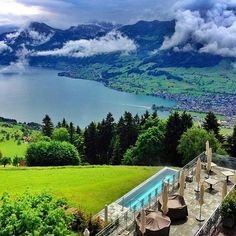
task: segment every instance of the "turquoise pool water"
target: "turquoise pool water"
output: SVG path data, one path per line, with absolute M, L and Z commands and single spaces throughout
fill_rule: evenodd
M 164 180 L 170 183 L 173 182 L 173 178 L 177 178 L 179 172 L 172 169 L 166 168 L 159 173 L 152 177 L 142 184 L 130 192 L 116 202 L 124 207 L 130 208 L 129 209 L 134 208 L 137 210 L 141 209 L 143 206 L 147 205 L 150 199 L 153 200 L 157 195 L 161 193 L 162 189 L 162 184 Z

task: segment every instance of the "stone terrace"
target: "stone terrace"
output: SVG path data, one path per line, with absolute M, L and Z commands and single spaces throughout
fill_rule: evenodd
M 188 207 L 188 220 L 180 222 L 172 223 L 170 230 L 170 236 L 192 236 L 196 234 L 198 230 L 202 227 L 205 222 L 212 214 L 215 210 L 220 204 L 222 200 L 222 189 L 223 181 L 226 181 L 226 177 L 220 172 L 226 170 L 230 170 L 217 166 L 213 168 L 213 172 L 210 177 L 219 181 L 215 186 L 213 186 L 214 190 L 209 191 L 208 187 L 209 187 L 207 183 L 205 183 L 205 190 L 204 199 L 205 203 L 202 208 L 202 214 L 206 220 L 203 222 L 199 222 L 196 220 L 196 216 L 199 212 L 199 206 L 198 201 L 199 194 L 194 191 L 196 185 L 195 181 L 186 184 L 186 187 L 184 196 L 186 203 Z M 233 177 L 229 177 L 230 180 L 227 186 L 227 193 L 233 186 Z M 207 176 L 206 170 L 202 170 L 201 175 L 201 180 L 204 181 Z

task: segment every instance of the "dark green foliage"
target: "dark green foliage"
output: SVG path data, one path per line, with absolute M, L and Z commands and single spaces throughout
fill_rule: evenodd
M 24 158 L 22 157 L 15 156 L 12 161 L 13 166 L 18 167 L 21 160 L 24 160 Z
M 220 134 L 219 135 L 220 127 L 220 123 L 219 125 L 216 115 L 212 112 L 210 112 L 206 115 L 205 120 L 203 124 L 203 128 L 209 132 L 213 131 L 217 139 L 221 140 L 222 138 Z
M 54 128 L 52 135 L 52 139 L 56 141 L 60 141 L 62 142 L 64 141 L 69 142 L 70 137 L 69 134 L 69 133 L 66 128 L 56 128 L 55 130 Z
M 112 147 L 113 147 L 112 151 L 111 164 L 116 165 L 122 164 L 121 163 L 121 161 L 123 157 L 121 151 L 121 147 L 120 138 L 119 136 L 115 136 L 112 141 Z
M 100 164 L 109 164 L 109 160 L 111 159 L 111 143 L 114 131 L 114 119 L 111 113 L 108 113 L 108 114 L 105 120 L 104 118 L 101 123 L 98 124 L 97 131 L 97 153 L 99 160 Z
M 179 143 L 178 148 L 179 153 L 183 156 L 182 164 L 186 164 L 194 158 L 205 150 L 206 141 L 209 141 L 211 148 L 212 146 L 213 152 L 215 152 L 221 154 L 225 154 L 225 152 L 222 148 L 221 144 L 219 142 L 216 138 L 213 132 L 209 133 L 206 130 L 194 127 L 192 128 L 187 130 L 182 136 Z
M 159 165 L 160 163 L 160 156 L 163 150 L 164 132 L 158 127 L 153 127 L 149 128 L 140 135 L 139 136 L 135 144 L 135 146 L 127 150 L 124 156 L 123 164 L 144 165 Z
M 223 218 L 234 217 L 234 220 L 236 220 L 236 190 L 233 191 L 226 196 L 227 197 L 223 200 L 221 208 L 221 214 Z
M 69 136 L 69 142 L 73 144 L 74 140 L 75 131 L 76 131 L 73 123 L 71 121 L 68 128 Z
M 54 199 L 50 194 L 44 193 L 36 195 L 32 195 L 27 193 L 16 199 L 12 200 L 9 195 L 5 193 L 2 197 L 1 202 L 0 210 L 1 214 L 0 215 L 0 235 L 13 235 L 17 236 L 24 235 L 55 235 L 60 236 L 73 234 L 72 233 L 70 226 L 73 221 L 72 216 L 66 215 L 63 206 L 67 205 L 66 201 L 62 199 Z
M 10 157 L 2 157 L 0 160 L 0 164 L 2 164 L 5 168 L 7 164 L 8 165 L 12 163 L 12 161 Z
M 236 157 L 236 126 L 234 126 L 234 130 L 232 135 L 229 139 L 228 141 L 229 145 L 229 153 L 232 157 Z
M 52 141 L 50 142 L 41 141 L 39 142 L 30 144 L 28 148 L 26 153 L 26 157 L 27 165 L 32 166 L 55 166 L 74 165 L 78 165 L 80 162 L 80 158 L 78 153 L 76 149 L 72 144 L 65 142 Z
M 168 161 L 173 164 L 179 166 L 182 164 L 181 161 L 181 157 L 177 150 L 177 147 L 182 134 L 189 128 L 193 125 L 191 116 L 185 113 L 185 112 L 181 115 L 177 112 L 173 112 L 169 117 L 167 121 L 165 138 L 164 145 L 164 158 L 168 157 Z
M 138 131 L 139 129 L 138 124 L 136 124 L 135 120 L 130 112 L 125 112 L 123 117 L 121 117 L 117 125 L 116 130 L 117 135 L 119 138 L 120 142 L 121 154 L 122 156 L 129 147 L 135 144 L 136 141 L 138 136 Z
M 42 133 L 46 136 L 51 137 L 53 130 L 53 124 L 50 117 L 47 115 L 46 114 L 43 120 L 43 124 Z
M 97 127 L 95 123 L 96 122 L 92 122 L 85 128 L 84 135 L 84 140 L 85 150 L 86 162 L 87 162 L 91 164 L 98 164 L 97 151 L 97 138 L 98 136 L 97 131 Z

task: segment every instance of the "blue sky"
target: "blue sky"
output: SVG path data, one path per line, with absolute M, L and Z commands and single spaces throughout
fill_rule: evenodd
M 61 0 L 0 0 L 0 26 L 13 25 L 22 25 L 30 21 L 40 21 L 45 22 L 55 27 L 64 28 L 74 25 L 90 22 L 95 20 L 102 21 L 109 21 L 117 23 L 126 24 L 137 22 L 138 20 L 169 19 L 170 18 L 170 9 L 176 1 L 174 0 L 100 0 L 69 0 L 65 1 Z

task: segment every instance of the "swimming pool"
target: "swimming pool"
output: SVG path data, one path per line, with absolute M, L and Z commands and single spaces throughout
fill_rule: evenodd
M 118 204 L 129 209 L 134 208 L 137 210 L 141 209 L 143 206 L 147 205 L 149 201 L 154 199 L 157 195 L 161 193 L 162 189 L 162 184 L 164 180 L 170 183 L 173 182 L 174 177 L 176 179 L 178 175 L 178 171 L 175 170 L 170 168 L 164 168 L 164 169 L 141 184 L 118 200 L 117 201 Z

